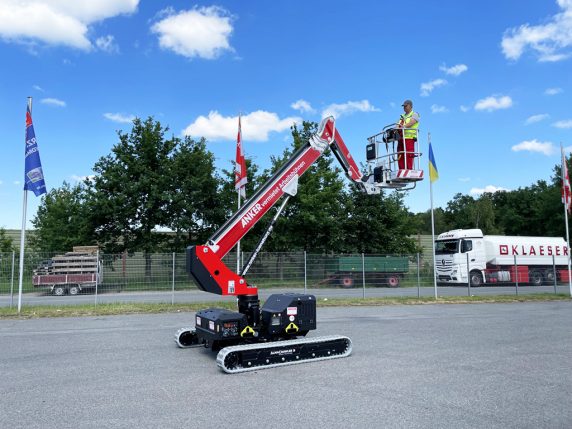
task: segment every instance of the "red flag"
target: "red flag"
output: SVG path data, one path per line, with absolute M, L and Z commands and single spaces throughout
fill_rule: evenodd
M 237 137 L 236 161 L 235 166 L 235 188 L 241 197 L 246 198 L 245 187 L 247 182 L 247 178 L 246 165 L 244 154 L 242 147 L 241 126 L 241 117 L 239 116 L 238 132 Z
M 570 182 L 568 173 L 566 157 L 562 148 L 561 147 L 562 153 L 562 188 L 561 192 L 562 198 L 562 202 L 570 215 L 572 208 L 572 200 Z

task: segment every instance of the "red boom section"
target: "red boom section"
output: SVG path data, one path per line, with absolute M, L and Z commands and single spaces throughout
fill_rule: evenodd
M 329 118 L 326 123 L 325 128 L 326 133 L 334 136 L 334 139 L 330 146 L 334 154 L 344 169 L 346 174 L 349 179 L 360 184 L 364 183 L 361 180 L 362 175 L 357 164 L 353 158 L 341 136 L 335 127 L 335 122 L 333 118 Z
M 351 156 L 343 140 L 335 128 L 335 120 L 331 117 L 322 121 L 316 134 L 312 136 L 308 142 L 297 150 L 291 157 L 209 240 L 205 246 L 192 246 L 187 249 L 187 270 L 195 279 L 202 290 L 221 295 L 257 295 L 257 288 L 248 286 L 244 278 L 230 270 L 221 260 L 236 244 L 277 202 L 286 192 L 288 185 L 306 172 L 329 145 L 337 157 L 349 178 L 363 187 L 358 166 Z

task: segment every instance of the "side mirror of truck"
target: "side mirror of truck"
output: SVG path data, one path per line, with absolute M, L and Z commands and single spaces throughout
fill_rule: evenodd
M 473 246 L 472 245 L 472 241 L 470 240 L 462 240 L 461 245 L 461 253 L 465 253 L 471 251 Z

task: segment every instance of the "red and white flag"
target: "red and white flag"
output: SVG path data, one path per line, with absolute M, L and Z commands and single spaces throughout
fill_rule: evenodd
M 561 147 L 562 153 L 562 188 L 561 193 L 562 197 L 562 201 L 564 205 L 570 215 L 572 208 L 572 200 L 570 182 L 568 173 L 566 157 L 562 148 Z
M 239 116 L 238 132 L 237 137 L 236 159 L 235 168 L 235 188 L 239 194 L 242 198 L 246 198 L 245 187 L 247 183 L 247 179 L 246 164 L 244 154 L 242 147 L 241 126 L 241 117 Z

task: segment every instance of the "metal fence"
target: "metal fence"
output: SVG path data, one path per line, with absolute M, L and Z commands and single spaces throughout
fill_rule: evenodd
M 258 257 L 245 277 L 250 284 L 256 285 L 262 298 L 274 292 L 291 290 L 304 291 L 325 299 L 332 297 L 421 297 L 463 295 L 517 294 L 546 292 L 553 293 L 568 293 L 568 279 L 558 273 L 554 276 L 547 276 L 539 286 L 533 286 L 528 282 L 485 284 L 479 287 L 465 283 L 435 287 L 432 261 L 419 254 L 410 255 L 332 254 L 325 255 L 302 252 L 272 253 L 262 252 Z M 221 297 L 199 291 L 186 272 L 186 257 L 185 253 L 129 254 L 99 254 L 99 274 L 95 282 L 80 284 L 78 288 L 72 289 L 72 284 L 34 286 L 32 280 L 34 272 L 57 254 L 27 252 L 24 258 L 24 268 L 22 281 L 23 305 L 35 305 L 118 302 L 181 302 L 214 301 L 233 297 Z M 0 306 L 13 306 L 18 299 L 19 279 L 19 255 L 15 253 L 0 253 Z M 237 267 L 236 253 L 232 252 L 224 258 L 224 262 L 234 271 Z M 242 255 L 240 267 L 250 256 L 246 251 Z

